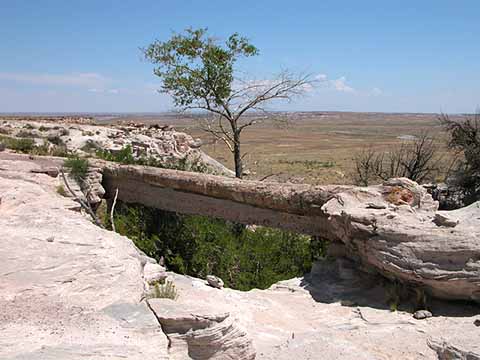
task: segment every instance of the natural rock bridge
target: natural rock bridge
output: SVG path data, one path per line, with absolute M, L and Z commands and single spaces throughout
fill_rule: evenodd
M 139 166 L 127 166 L 92 159 L 90 178 L 100 186 L 102 195 L 105 187 L 107 198 L 112 198 L 117 188 L 119 200 L 182 213 L 208 215 L 247 224 L 255 224 L 285 229 L 319 236 L 331 242 L 329 250 L 332 255 L 349 257 L 365 270 L 379 272 L 387 277 L 419 286 L 432 295 L 446 299 L 458 299 L 480 301 L 480 203 L 475 203 L 465 208 L 453 211 L 438 211 L 438 206 L 424 188 L 407 179 L 393 179 L 381 185 L 367 187 L 295 185 L 241 180 L 224 177 Z M 64 159 L 58 158 L 38 157 L 31 159 L 24 155 L 8 154 L 0 154 L 2 160 L 34 162 L 31 172 L 47 172 L 53 167 L 61 167 Z
M 476 203 L 466 208 L 450 212 L 438 211 L 438 205 L 423 187 L 407 179 L 393 179 L 382 185 L 368 187 L 295 185 L 242 180 L 217 176 L 155 168 L 102 163 L 103 175 L 103 184 L 110 198 L 118 188 L 118 198 L 123 201 L 143 204 L 147 206 L 183 213 L 208 215 L 247 224 L 254 224 L 280 228 L 320 236 L 332 242 L 330 253 L 352 259 L 368 270 L 375 270 L 388 277 L 421 286 L 430 294 L 442 298 L 480 301 L 480 205 Z

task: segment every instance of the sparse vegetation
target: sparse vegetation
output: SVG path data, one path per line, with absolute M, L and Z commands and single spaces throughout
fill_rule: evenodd
M 113 153 L 107 150 L 103 150 L 101 149 L 96 151 L 96 157 L 109 161 L 116 162 L 123 164 L 132 164 L 149 166 L 184 171 L 191 171 L 195 172 L 208 173 L 209 171 L 208 167 L 199 159 L 189 160 L 187 156 L 180 158 L 176 161 L 170 163 L 163 161 L 161 161 L 153 157 L 142 156 L 136 159 L 133 155 L 133 151 L 131 146 L 127 144 L 124 148 L 117 152 Z
M 178 298 L 178 294 L 177 290 L 173 281 L 167 280 L 163 283 L 158 283 L 153 284 L 153 288 L 151 293 L 149 297 L 152 298 L 165 298 L 173 300 L 175 300 Z
M 58 146 L 65 146 L 65 144 L 63 140 L 62 140 L 60 136 L 56 135 L 50 135 L 52 136 L 48 136 L 47 139 L 49 142 Z
M 86 159 L 81 158 L 77 156 L 73 156 L 64 161 L 64 165 L 68 170 L 70 174 L 77 182 L 82 183 L 86 176 L 88 169 L 88 160 Z
M 20 130 L 16 135 L 16 137 L 21 138 L 37 138 L 40 136 L 32 131 L 24 130 Z
M 440 117 L 441 124 L 443 125 L 449 136 L 448 144 L 449 148 L 453 150 L 457 156 L 452 175 L 448 180 L 451 185 L 459 189 L 462 194 L 464 204 L 468 205 L 480 199 L 480 113 L 478 112 L 473 116 L 468 116 L 460 120 L 452 120 L 447 114 Z
M 419 310 L 428 310 L 428 296 L 422 288 L 410 286 L 397 280 L 389 280 L 385 279 L 383 284 L 385 292 L 385 300 L 391 311 L 397 311 L 401 307 L 406 310 L 413 312 Z
M 279 160 L 280 165 L 281 164 L 296 165 L 301 165 L 305 168 L 310 170 L 318 168 L 330 168 L 335 167 L 335 163 L 334 161 L 330 161 L 308 160 L 286 160 L 283 159 Z
M 24 153 L 28 153 L 32 151 L 35 147 L 35 143 L 33 139 L 27 138 L 17 138 L 6 136 L 0 136 L 0 141 L 5 144 L 6 147 L 12 150 L 17 151 Z
M 425 133 L 408 142 L 403 142 L 399 145 L 387 151 L 377 151 L 372 148 L 366 148 L 354 158 L 355 167 L 353 175 L 354 182 L 358 185 L 367 186 L 373 182 L 378 182 L 396 177 L 405 177 L 420 183 L 433 180 L 438 173 L 439 169 L 438 161 L 439 161 L 437 148 L 434 139 Z
M 68 196 L 67 195 L 67 193 L 64 186 L 62 185 L 58 185 L 56 188 L 56 192 L 60 195 L 64 197 Z

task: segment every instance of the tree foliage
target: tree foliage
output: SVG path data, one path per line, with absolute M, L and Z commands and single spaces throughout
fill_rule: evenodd
M 241 290 L 249 290 L 253 288 L 267 288 L 278 281 L 302 275 L 310 270 L 312 260 L 323 254 L 321 245 L 312 242 L 309 236 L 267 228 L 251 229 L 237 226 L 233 223 L 203 216 L 187 216 L 136 205 L 118 203 L 116 208 L 115 225 L 118 232 L 131 238 L 146 254 L 159 260 L 163 257 L 168 268 L 178 273 L 204 278 L 211 273 L 222 278 L 227 286 Z
M 162 79 L 161 91 L 170 95 L 176 107 L 183 111 L 194 110 L 206 112 L 209 116 L 201 124 L 203 129 L 219 140 L 223 141 L 234 155 L 236 177 L 242 177 L 243 171 L 241 148 L 241 134 L 244 129 L 267 118 L 265 104 L 276 99 L 291 100 L 294 96 L 302 94 L 312 83 L 308 75 L 294 75 L 286 71 L 281 73 L 273 80 L 254 81 L 238 78 L 235 66 L 239 59 L 258 55 L 259 50 L 246 39 L 235 32 L 223 43 L 207 35 L 207 29 L 188 29 L 182 34 L 175 34 L 167 41 L 155 41 L 143 50 L 145 57 L 155 65 L 154 74 Z
M 480 113 L 477 112 L 474 116 L 468 116 L 460 120 L 453 120 L 447 115 L 441 115 L 440 121 L 449 135 L 448 145 L 459 157 L 454 170 L 454 176 L 449 179 L 450 184 L 459 189 L 463 196 L 463 203 L 467 205 L 480 199 Z

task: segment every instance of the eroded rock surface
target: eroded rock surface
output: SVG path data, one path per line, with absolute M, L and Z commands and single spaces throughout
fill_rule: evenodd
M 95 155 L 97 151 L 103 151 L 116 155 L 127 147 L 131 147 L 133 159 L 152 159 L 162 164 L 166 167 L 175 167 L 182 166 L 185 170 L 190 169 L 194 170 L 199 169 L 210 173 L 227 176 L 234 176 L 233 172 L 200 150 L 201 143 L 187 134 L 176 131 L 171 127 L 147 126 L 139 124 L 133 124 L 101 126 L 85 123 L 58 122 L 40 121 L 0 120 L 0 135 L 10 137 L 32 139 L 37 146 L 43 146 L 54 152 L 65 151 L 82 155 Z
M 480 208 L 478 203 L 467 208 L 454 211 L 437 211 L 438 205 L 422 187 L 407 179 L 394 179 L 382 185 L 366 188 L 354 188 L 340 193 L 323 205 L 322 209 L 328 218 L 332 240 L 345 244 L 345 255 L 391 278 L 410 283 L 424 288 L 428 293 L 439 298 L 471 300 L 480 302 Z M 443 218 L 453 218 L 456 225 L 452 228 L 452 223 L 435 221 L 440 213 Z M 368 205 L 375 202 L 375 208 Z
M 107 165 L 104 172 L 106 190 L 120 189 L 119 198 L 124 201 L 142 203 L 149 206 L 182 213 L 208 215 L 242 223 L 276 227 L 319 236 L 333 243 L 337 254 L 354 260 L 367 271 L 376 271 L 390 278 L 422 287 L 431 295 L 446 299 L 480 301 L 480 202 L 463 209 L 451 211 L 438 211 L 438 205 L 421 185 L 404 178 L 391 180 L 381 185 L 368 187 L 296 185 L 242 180 L 209 175 L 133 166 Z
M 60 180 L 40 170 L 54 166 L 56 160 L 41 158 L 31 161 L 26 157 L 13 157 L 1 154 L 0 159 L 0 336 L 0 359 L 197 359 L 208 358 L 259 359 L 480 359 L 480 332 L 476 323 L 480 312 L 478 306 L 465 303 L 430 301 L 427 308 L 434 316 L 420 321 L 414 319 L 412 303 L 400 304 L 398 312 L 390 312 L 380 279 L 359 272 L 356 263 L 348 260 L 318 263 L 307 276 L 278 283 L 267 290 L 238 291 L 212 288 L 206 281 L 169 273 L 135 248 L 129 239 L 99 228 L 79 212 L 77 204 L 55 192 Z M 393 250 L 383 249 L 373 241 L 388 242 L 406 254 L 410 260 L 424 253 L 416 248 L 420 219 L 435 231 L 469 231 L 471 241 L 476 232 L 478 204 L 458 211 L 453 216 L 460 221 L 454 229 L 439 226 L 432 222 L 435 205 L 411 184 L 403 186 L 398 181 L 377 188 L 336 192 L 320 210 L 330 214 L 332 222 L 346 240 L 338 243 L 347 253 L 363 239 L 372 249 L 373 259 L 384 256 L 391 261 Z M 177 300 L 155 299 L 144 300 L 149 281 L 162 280 L 166 274 L 175 285 L 178 293 Z M 430 256 L 440 249 L 448 249 L 440 255 L 454 260 L 469 256 L 462 241 L 456 246 L 435 248 L 434 243 Z M 387 227 L 412 229 L 403 237 L 393 238 Z M 443 265 L 434 272 L 441 273 L 446 266 L 437 257 L 427 262 L 431 267 Z M 372 238 L 372 214 L 381 219 L 377 224 L 378 238 Z M 387 222 L 402 217 L 412 222 Z M 426 244 L 433 241 L 428 232 L 424 236 Z M 416 262 L 425 268 L 426 259 Z M 350 237 L 354 234 L 368 235 L 364 237 Z M 388 187 L 402 187 L 391 192 Z M 460 278 L 459 287 L 467 280 Z M 397 271 L 403 272 L 400 261 Z
M 154 312 L 169 340 L 169 347 L 168 351 L 170 359 L 186 359 L 190 358 L 200 360 L 217 359 L 255 360 L 255 351 L 248 335 L 238 324 L 238 319 L 233 319 L 229 312 L 223 313 L 219 312 L 216 305 L 212 303 L 208 306 L 197 307 L 193 304 L 185 305 L 169 299 L 149 299 L 148 303 Z
M 255 290 L 240 292 L 226 288 L 219 290 L 211 287 L 203 280 L 170 273 L 170 277 L 177 286 L 179 296 L 175 303 L 178 309 L 193 308 L 199 313 L 211 312 L 214 307 L 216 314 L 227 313 L 236 320 L 236 324 L 247 332 L 252 339 L 258 359 L 278 360 L 305 359 L 352 359 L 385 359 L 477 359 L 480 355 L 480 332 L 473 322 L 480 310 L 476 305 L 447 303 L 433 300 L 428 305 L 434 316 L 420 321 L 413 318 L 414 301 L 401 303 L 397 312 L 390 311 L 386 299 L 386 289 L 378 278 L 365 275 L 357 271 L 351 272 L 346 269 L 354 269 L 353 265 L 328 261 L 316 264 L 310 275 L 300 278 L 279 282 L 267 290 Z M 465 357 L 440 357 L 445 353 L 454 353 Z
M 130 240 L 112 232 L 103 230 L 93 224 L 79 212 L 75 202 L 55 192 L 60 180 L 43 173 L 31 172 L 41 169 L 41 165 L 26 161 L 0 160 L 0 359 L 7 359 L 150 359 L 167 359 L 167 339 L 154 316 L 142 299 L 144 291 L 143 267 L 147 260 L 133 245 Z

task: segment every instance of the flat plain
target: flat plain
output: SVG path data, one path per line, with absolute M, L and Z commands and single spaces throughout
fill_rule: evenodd
M 287 123 L 275 121 L 275 115 L 272 119 L 248 128 L 242 134 L 242 151 L 246 154 L 244 158 L 245 166 L 249 173 L 248 179 L 262 179 L 266 177 L 270 180 L 317 184 L 352 184 L 352 173 L 354 166 L 354 157 L 366 148 L 371 147 L 380 151 L 392 149 L 396 145 L 424 132 L 435 139 L 439 148 L 439 153 L 445 153 L 445 135 L 438 120 L 439 114 L 381 113 L 327 112 L 294 112 L 281 115 L 282 119 L 287 118 Z M 225 145 L 200 129 L 196 118 L 170 114 L 146 115 L 136 114 L 109 118 L 98 122 L 137 122 L 149 124 L 172 125 L 178 130 L 187 132 L 195 138 L 199 138 L 203 141 L 202 150 L 233 169 L 233 161 L 231 153 Z M 442 166 L 447 167 L 449 162 L 444 159 Z

